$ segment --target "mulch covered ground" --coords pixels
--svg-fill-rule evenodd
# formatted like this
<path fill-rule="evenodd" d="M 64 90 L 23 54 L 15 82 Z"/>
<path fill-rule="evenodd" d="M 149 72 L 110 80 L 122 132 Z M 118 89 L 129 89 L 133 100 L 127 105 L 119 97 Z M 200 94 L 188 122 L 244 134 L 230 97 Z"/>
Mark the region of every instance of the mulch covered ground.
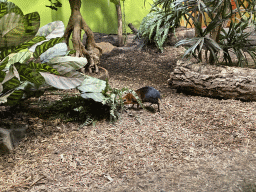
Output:
<path fill-rule="evenodd" d="M 79 127 L 80 123 L 64 123 L 61 119 L 51 120 L 40 118 L 40 107 L 37 111 L 39 115 L 34 115 L 36 110 L 29 106 L 33 112 L 19 113 L 12 117 L 6 117 L 5 121 L 19 121 L 28 125 L 30 133 L 11 153 L 0 157 L 0 191 L 137 191 L 248 191 L 256 188 L 256 102 L 243 102 L 236 100 L 221 100 L 205 97 L 185 95 L 181 93 L 177 93 L 167 85 L 169 74 L 184 51 L 183 48 L 166 47 L 164 53 L 159 53 L 155 48 L 149 47 L 141 51 L 133 50 L 124 52 L 114 51 L 103 55 L 101 59 L 101 66 L 109 71 L 111 86 L 115 88 L 127 87 L 135 90 L 144 86 L 152 86 L 159 90 L 162 96 L 161 113 L 156 112 L 158 106 L 147 107 L 146 110 L 127 107 L 120 120 L 113 124 L 103 119 L 90 126 Z M 61 97 L 46 94 L 40 99 L 53 102 Z"/>

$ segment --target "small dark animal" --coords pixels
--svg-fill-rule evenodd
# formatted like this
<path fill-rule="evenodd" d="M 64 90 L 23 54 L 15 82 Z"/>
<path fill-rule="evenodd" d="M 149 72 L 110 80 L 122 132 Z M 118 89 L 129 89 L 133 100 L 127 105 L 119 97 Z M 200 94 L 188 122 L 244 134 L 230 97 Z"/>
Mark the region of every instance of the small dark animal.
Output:
<path fill-rule="evenodd" d="M 140 99 L 143 101 L 141 102 L 150 102 L 152 106 L 152 104 L 157 104 L 158 106 L 158 110 L 160 113 L 159 103 L 160 99 L 160 95 L 159 91 L 152 87 L 147 86 L 139 89 L 135 91 Z M 137 109 L 139 105 L 136 98 L 130 93 L 127 94 L 127 95 L 123 97 L 124 104 L 137 104 Z"/>

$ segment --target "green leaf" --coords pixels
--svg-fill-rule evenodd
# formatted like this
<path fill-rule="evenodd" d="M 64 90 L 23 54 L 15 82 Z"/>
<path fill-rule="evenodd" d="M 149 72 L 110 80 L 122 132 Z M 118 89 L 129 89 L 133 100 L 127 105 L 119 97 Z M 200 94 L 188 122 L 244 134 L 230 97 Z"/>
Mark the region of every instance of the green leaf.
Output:
<path fill-rule="evenodd" d="M 0 63 L 0 71 L 2 71 L 5 67 L 6 69 L 6 67 L 8 63 L 9 57 L 8 56 L 4 58 Z M 1 79 L 1 75 L 0 77 Z"/>
<path fill-rule="evenodd" d="M 105 89 L 106 85 L 106 81 L 105 81 L 95 78 L 88 76 L 86 76 L 86 77 L 82 83 L 79 87 L 77 87 L 80 91 L 85 92 L 98 92 L 100 93 Z"/>
<path fill-rule="evenodd" d="M 56 57 L 50 60 L 48 64 L 49 65 L 53 66 L 53 68 L 57 68 L 56 64 L 57 65 L 64 66 L 64 67 L 71 68 L 75 70 L 78 70 L 84 67 L 85 67 L 85 66 L 88 62 L 86 58 L 82 57 L 62 56 L 64 57 L 61 56 L 57 57 Z"/>
<path fill-rule="evenodd" d="M 13 3 L 12 2 L 2 1 L 0 3 L 0 18 L 1 18 L 6 14 L 12 12 L 17 13 L 15 14 L 19 15 L 23 16 L 23 13 L 21 9 Z"/>
<path fill-rule="evenodd" d="M 87 63 L 87 59 L 82 57 L 77 57 L 65 56 L 63 57 L 59 56 L 54 58 L 49 61 L 48 65 L 52 66 L 55 69 L 60 73 L 60 75 L 68 77 L 80 78 L 84 77 L 83 76 L 80 72 L 76 71 L 84 67 Z"/>
<path fill-rule="evenodd" d="M 15 54 L 13 54 L 15 55 L 11 57 L 8 62 L 7 66 L 9 66 L 13 64 L 18 62 L 21 63 L 25 63 L 31 56 L 32 55 L 28 52 L 19 52 Z"/>
<path fill-rule="evenodd" d="M 7 102 L 8 97 L 16 90 L 14 90 L 6 94 L 1 94 L 0 95 L 0 104 L 8 103 Z M 3 86 L 1 85 L 0 85 L 1 87 Z M 1 90 L 0 92 L 1 93 Z"/>
<path fill-rule="evenodd" d="M 36 86 L 40 86 L 40 85 L 44 84 L 44 79 L 37 70 L 34 70 L 30 68 L 27 64 L 24 64 L 16 63 L 15 66 L 17 69 L 18 70 L 21 81 L 28 81 L 36 85 Z"/>
<path fill-rule="evenodd" d="M 44 78 L 46 83 L 58 89 L 70 89 L 75 88 L 81 84 L 83 82 L 83 78 L 71 78 L 59 76 L 52 74 L 44 72 L 39 72 Z"/>
<path fill-rule="evenodd" d="M 36 59 L 43 53 L 50 48 L 54 46 L 55 46 L 55 44 L 61 43 L 64 39 L 62 36 L 61 38 L 59 37 L 55 38 L 53 38 L 48 41 L 45 42 L 40 45 L 37 46 L 34 53 L 33 52 L 33 57 Z"/>
<path fill-rule="evenodd" d="M 16 77 L 20 82 L 20 77 L 18 72 L 15 66 L 10 67 L 10 70 L 5 74 L 5 78 L 3 79 L 2 84 L 3 84 L 8 81 L 14 77 Z"/>
<path fill-rule="evenodd" d="M 46 39 L 44 36 L 38 36 L 36 37 L 35 37 L 31 40 L 27 42 L 23 43 L 22 43 L 19 45 L 15 47 L 11 47 L 8 49 L 4 48 L 0 49 L 1 53 L 0 54 L 0 58 L 4 58 L 10 54 L 12 53 L 16 53 L 24 49 L 28 48 L 33 45 L 37 43 Z"/>
<path fill-rule="evenodd" d="M 28 67 L 32 69 L 33 71 L 33 69 L 38 72 L 48 72 L 56 75 L 60 75 L 58 71 L 52 67 L 46 64 L 45 64 L 30 62 L 28 65 Z"/>
<path fill-rule="evenodd" d="M 2 83 L 3 87 L 3 93 L 6 93 L 10 91 L 11 90 L 13 90 L 20 86 L 21 83 L 20 82 L 16 77 L 13 77 L 13 78 L 9 80 L 3 84 Z"/>
<path fill-rule="evenodd" d="M 82 92 L 81 95 L 84 98 L 90 98 L 98 102 L 103 102 L 103 99 L 106 97 L 101 93 L 105 90 L 106 86 L 106 81 L 105 81 L 95 78 L 88 76 L 86 76 L 86 78 L 80 86 L 78 87 L 77 88 Z"/>
<path fill-rule="evenodd" d="M 0 20 L 0 30 L 2 33 L 0 36 L 0 48 L 16 47 L 16 46 L 33 38 L 37 32 L 40 26 L 40 17 L 38 13 L 34 12 L 35 13 L 31 13 L 27 14 L 23 17 L 14 13 L 9 13 L 3 16 Z"/>
<path fill-rule="evenodd" d="M 97 102 L 102 102 L 105 97 L 102 93 L 81 93 L 81 97 L 85 98 L 86 99 L 92 99 Z"/>
<path fill-rule="evenodd" d="M 22 99 L 23 95 L 24 94 L 22 90 L 16 90 L 12 92 L 7 98 L 7 105 L 8 105 L 12 106 L 18 104 L 21 99 Z"/>

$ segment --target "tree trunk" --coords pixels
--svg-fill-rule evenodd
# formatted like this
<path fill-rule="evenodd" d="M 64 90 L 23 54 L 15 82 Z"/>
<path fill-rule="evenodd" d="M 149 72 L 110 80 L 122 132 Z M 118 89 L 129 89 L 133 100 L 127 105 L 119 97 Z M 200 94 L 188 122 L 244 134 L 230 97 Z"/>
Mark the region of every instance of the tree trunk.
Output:
<path fill-rule="evenodd" d="M 92 69 L 94 68 L 96 73 L 98 72 L 98 64 L 102 53 L 102 49 L 98 46 L 96 44 L 94 38 L 94 34 L 84 20 L 80 12 L 81 4 L 81 0 L 69 0 L 71 11 L 71 15 L 67 26 L 64 35 L 65 42 L 67 45 L 69 50 L 69 38 L 72 32 L 73 32 L 72 39 L 73 46 L 76 51 L 76 57 L 80 57 L 78 56 L 84 57 L 84 55 L 87 59 L 89 64 L 89 72 L 92 73 Z M 84 30 L 87 36 L 86 42 L 86 46 L 85 47 L 81 41 L 81 32 L 82 28 Z"/>
<path fill-rule="evenodd" d="M 123 41 L 123 37 L 122 22 L 122 13 L 121 9 L 120 0 L 118 4 L 116 4 L 116 8 L 118 23 L 118 46 L 121 47 L 122 47 L 124 43 Z"/>
<path fill-rule="evenodd" d="M 199 95 L 228 99 L 240 99 L 246 101 L 256 101 L 256 69 L 244 68 L 221 66 L 210 65 L 199 63 L 194 63 L 191 61 L 178 61 L 176 66 L 174 70 L 171 74 L 168 83 L 174 88 L 178 89 L 187 93 Z"/>

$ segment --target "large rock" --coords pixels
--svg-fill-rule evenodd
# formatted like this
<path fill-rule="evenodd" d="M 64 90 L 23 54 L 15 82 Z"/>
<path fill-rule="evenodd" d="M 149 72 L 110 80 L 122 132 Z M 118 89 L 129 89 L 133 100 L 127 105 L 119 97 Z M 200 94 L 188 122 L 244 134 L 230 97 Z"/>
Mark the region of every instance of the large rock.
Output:
<path fill-rule="evenodd" d="M 20 125 L 19 127 L 17 126 L 13 126 L 10 128 L 4 127 L 6 128 L 0 127 L 0 154 L 3 154 L 9 152 L 14 149 L 15 146 L 18 145 L 19 141 L 23 138 L 24 138 L 26 134 L 26 130 L 28 127 L 28 125 Z"/>

